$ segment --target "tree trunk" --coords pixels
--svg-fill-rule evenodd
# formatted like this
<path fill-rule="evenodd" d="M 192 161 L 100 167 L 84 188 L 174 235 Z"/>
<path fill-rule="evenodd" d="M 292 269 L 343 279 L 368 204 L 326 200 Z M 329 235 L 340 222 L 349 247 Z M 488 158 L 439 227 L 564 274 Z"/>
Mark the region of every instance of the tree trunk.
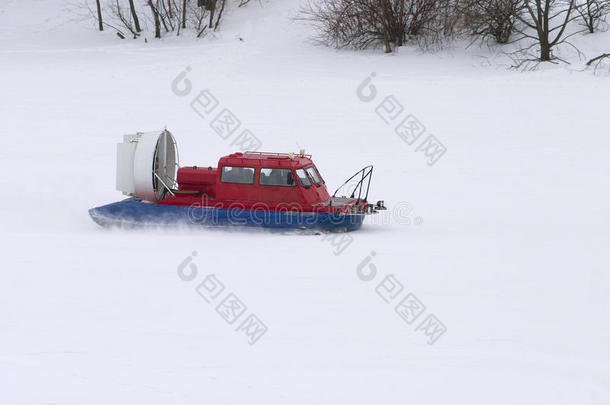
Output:
<path fill-rule="evenodd" d="M 99 31 L 103 31 L 103 24 L 101 8 L 100 0 L 96 0 L 97 11 L 98 19 Z"/>
<path fill-rule="evenodd" d="M 158 0 L 157 3 L 157 10 L 162 10 L 158 14 L 160 18 L 162 24 L 166 31 L 167 32 L 171 31 L 169 30 L 167 22 L 166 24 L 166 19 L 168 15 L 168 12 L 163 1 L 164 0 Z M 171 26 L 171 19 L 169 22 L 173 32 L 173 26 Z"/>
<path fill-rule="evenodd" d="M 548 41 L 540 41 L 540 61 L 550 61 L 551 59 L 550 47 L 548 43 Z"/>
<path fill-rule="evenodd" d="M 595 24 L 591 8 L 591 4 L 592 0 L 588 0 L 586 1 L 587 11 L 588 21 L 587 23 L 588 29 L 590 33 L 594 33 L 594 28 Z"/>
<path fill-rule="evenodd" d="M 155 38 L 161 38 L 161 25 L 157 9 L 155 7 L 153 4 L 152 0 L 148 0 L 148 4 L 151 9 L 152 12 L 155 25 Z"/>
<path fill-rule="evenodd" d="M 183 0 L 182 17 L 182 28 L 186 28 L 186 10 L 187 0 Z"/>
<path fill-rule="evenodd" d="M 130 11 L 133 19 L 134 21 L 135 28 L 137 33 L 141 32 L 141 29 L 138 17 L 136 12 L 135 7 L 133 0 L 129 0 Z"/>
<path fill-rule="evenodd" d="M 392 51 L 389 39 L 388 38 L 387 34 L 385 35 L 384 36 L 384 41 L 385 49 L 385 53 L 391 53 Z"/>
<path fill-rule="evenodd" d="M 549 39 L 549 26 L 550 20 L 548 17 L 549 8 L 540 11 L 542 17 L 538 29 L 537 27 L 539 45 L 540 47 L 540 61 L 551 61 L 551 45 Z"/>
<path fill-rule="evenodd" d="M 219 25 L 225 6 L 226 0 L 222 0 L 221 7 L 214 27 L 214 31 L 216 31 Z"/>
<path fill-rule="evenodd" d="M 213 20 L 215 12 L 215 1 L 214 3 L 209 10 L 210 14 L 209 21 L 209 28 L 213 28 Z"/>

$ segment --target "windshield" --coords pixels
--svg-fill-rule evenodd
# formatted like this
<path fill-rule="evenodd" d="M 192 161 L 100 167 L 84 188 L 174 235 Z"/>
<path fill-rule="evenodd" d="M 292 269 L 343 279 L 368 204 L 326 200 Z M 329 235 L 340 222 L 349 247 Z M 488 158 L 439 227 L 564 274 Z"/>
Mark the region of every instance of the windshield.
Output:
<path fill-rule="evenodd" d="M 304 169 L 296 169 L 296 174 L 300 185 L 304 187 L 309 187 L 311 186 L 311 182 L 307 176 Z"/>
<path fill-rule="evenodd" d="M 326 183 L 325 182 L 321 175 L 317 169 L 317 168 L 314 164 L 313 168 L 319 179 L 322 184 Z"/>
<path fill-rule="evenodd" d="M 316 169 L 315 171 L 314 167 L 310 167 L 306 169 L 313 182 L 317 185 L 321 184 L 320 183 L 320 179 L 318 175 Z"/>

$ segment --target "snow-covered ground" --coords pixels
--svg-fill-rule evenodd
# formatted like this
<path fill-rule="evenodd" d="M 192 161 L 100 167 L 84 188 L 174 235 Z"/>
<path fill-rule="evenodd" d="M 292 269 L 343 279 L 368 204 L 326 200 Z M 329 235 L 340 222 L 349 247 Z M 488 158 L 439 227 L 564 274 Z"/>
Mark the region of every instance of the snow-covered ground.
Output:
<path fill-rule="evenodd" d="M 86 22 L 65 23 L 68 6 L 61 1 L 5 0 L 0 5 L 0 116 L 2 120 L 1 234 L 2 266 L 0 281 L 0 404 L 242 404 L 246 402 L 276 404 L 446 404 L 610 404 L 610 267 L 609 110 L 610 79 L 582 69 L 582 62 L 544 67 L 528 73 L 506 70 L 506 60 L 483 49 L 458 47 L 426 54 L 405 46 L 395 55 L 333 50 L 310 45 L 311 28 L 295 20 L 298 0 L 268 0 L 230 9 L 216 38 L 121 41 L 110 31 L 100 35 Z M 390 206 L 387 213 L 367 220 L 360 231 L 340 236 L 233 230 L 104 231 L 90 220 L 87 209 L 123 198 L 114 188 L 115 146 L 123 134 L 168 127 L 177 138 L 182 165 L 214 165 L 219 157 L 238 149 L 215 134 L 188 104 L 206 88 L 261 140 L 267 151 L 309 151 L 331 188 L 368 163 L 376 166 L 370 194 Z M 394 132 L 397 123 L 410 114 L 425 126 L 426 132 L 410 146 Z M 610 50 L 610 32 L 576 38 L 588 58 Z M 216 309 L 232 293 L 248 307 L 241 317 L 229 325 Z M 426 308 L 410 325 L 395 311 L 405 297 L 416 297 Z M 210 274 L 226 288 L 208 304 L 196 289 Z M 447 150 L 433 166 L 419 145 L 432 134 Z M 268 327 L 254 345 L 241 324 L 252 313 Z M 172 81 L 189 66 L 190 94 L 178 97 L 172 89 Z M 378 107 L 390 95 L 404 109 L 393 122 Z M 392 299 L 382 290 L 393 283 L 404 288 Z M 196 269 L 196 279 L 184 282 L 177 273 Z"/>

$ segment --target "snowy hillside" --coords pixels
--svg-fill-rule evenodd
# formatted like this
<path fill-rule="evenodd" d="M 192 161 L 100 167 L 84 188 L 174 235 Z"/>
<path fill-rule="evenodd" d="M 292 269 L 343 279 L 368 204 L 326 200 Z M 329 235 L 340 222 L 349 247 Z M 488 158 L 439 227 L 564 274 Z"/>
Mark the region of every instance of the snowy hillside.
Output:
<path fill-rule="evenodd" d="M 3 192 L 0 212 L 3 267 L 0 278 L 0 404 L 373 404 L 610 404 L 610 276 L 610 198 L 609 75 L 582 70 L 585 61 L 566 51 L 572 64 L 548 65 L 530 73 L 507 70 L 510 60 L 485 48 L 457 46 L 426 54 L 407 46 L 395 53 L 338 51 L 310 44 L 311 26 L 294 20 L 300 3 L 296 0 L 266 0 L 228 9 L 221 31 L 202 39 L 168 37 L 161 40 L 119 40 L 112 31 L 100 33 L 69 4 L 58 0 L 6 0 L 0 3 L 0 115 L 3 125 L 1 159 L 7 171 L 0 181 Z M 233 138 L 221 139 L 189 105 L 204 89 L 210 92 L 262 141 L 261 151 L 288 152 L 306 148 L 332 190 L 362 166 L 374 164 L 371 199 L 385 201 L 389 211 L 366 220 L 361 230 L 349 234 L 321 235 L 234 229 L 106 231 L 88 217 L 87 209 L 124 198 L 115 188 L 115 149 L 123 134 L 167 128 L 177 137 L 181 165 L 215 166 L 219 157 L 240 149 Z M 267 328 L 263 335 L 249 336 L 238 321 L 228 324 L 218 306 L 231 292 L 247 306 L 244 317 L 254 314 Z M 588 58 L 610 51 L 610 32 L 574 39 Z M 199 286 L 211 274 L 225 286 L 222 296 L 208 304 Z M 417 141 L 394 132 L 403 120 L 416 120 L 425 127 Z M 426 140 L 441 142 L 444 154 L 427 155 Z M 416 299 L 425 309 L 416 313 L 401 310 Z M 178 277 L 184 270 L 197 272 L 192 282 Z"/>

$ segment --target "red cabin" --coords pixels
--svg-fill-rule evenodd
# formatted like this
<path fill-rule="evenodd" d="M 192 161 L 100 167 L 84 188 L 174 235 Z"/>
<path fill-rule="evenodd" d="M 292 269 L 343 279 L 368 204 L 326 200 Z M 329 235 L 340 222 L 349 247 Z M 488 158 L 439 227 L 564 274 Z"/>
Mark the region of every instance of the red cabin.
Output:
<path fill-rule="evenodd" d="M 171 205 L 191 205 L 196 200 L 204 200 L 203 205 L 221 206 L 225 207 L 236 202 L 242 204 L 246 208 L 274 209 L 278 207 L 293 207 L 303 211 L 317 211 L 316 207 L 330 205 L 331 199 L 323 179 L 311 159 L 311 155 L 297 154 L 254 152 L 239 152 L 219 158 L 218 167 L 182 167 L 178 169 L 177 176 L 178 190 L 174 191 L 174 196 L 169 196 L 159 203 Z"/>

